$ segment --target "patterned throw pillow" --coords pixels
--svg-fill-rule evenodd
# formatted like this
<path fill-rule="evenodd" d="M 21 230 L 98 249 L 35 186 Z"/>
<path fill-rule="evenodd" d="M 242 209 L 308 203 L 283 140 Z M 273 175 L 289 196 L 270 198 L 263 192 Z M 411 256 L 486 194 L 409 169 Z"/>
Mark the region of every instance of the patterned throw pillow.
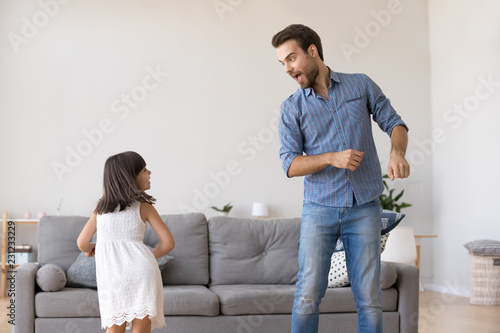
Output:
<path fill-rule="evenodd" d="M 79 255 L 74 263 L 68 268 L 67 275 L 67 286 L 72 287 L 97 288 L 96 275 L 96 266 L 94 257 L 87 257 L 82 251 Z"/>
<path fill-rule="evenodd" d="M 329 273 L 329 277 L 328 286 L 330 288 L 340 287 L 344 287 L 349 285 L 349 281 L 346 264 L 345 251 L 340 251 L 334 252 L 331 258 L 331 265 Z M 381 252 L 383 252 L 389 235 L 388 233 L 381 236 Z"/>
<path fill-rule="evenodd" d="M 96 275 L 96 269 L 95 256 L 91 257 L 87 257 L 83 252 L 79 254 L 76 260 L 69 268 L 66 274 L 67 276 L 67 286 L 72 287 L 97 288 Z M 164 268 L 166 264 L 174 258 L 173 256 L 165 255 L 157 259 L 160 271 Z M 90 242 L 95 242 L 96 233 Z M 146 245 L 151 251 L 153 248 L 147 245 Z"/>
<path fill-rule="evenodd" d="M 95 257 L 87 257 L 82 251 L 79 255 L 75 261 L 68 269 L 66 273 L 67 277 L 67 286 L 72 287 L 97 288 L 96 277 L 96 270 Z M 91 244 L 96 242 L 97 233 L 95 233 L 91 240 Z"/>
<path fill-rule="evenodd" d="M 395 211 L 385 210 L 381 209 L 381 235 L 387 234 L 395 228 L 401 221 L 406 215 L 402 213 L 393 212 Z M 340 236 L 337 240 L 334 252 L 343 251 L 344 249 L 342 239 L 341 241 Z"/>

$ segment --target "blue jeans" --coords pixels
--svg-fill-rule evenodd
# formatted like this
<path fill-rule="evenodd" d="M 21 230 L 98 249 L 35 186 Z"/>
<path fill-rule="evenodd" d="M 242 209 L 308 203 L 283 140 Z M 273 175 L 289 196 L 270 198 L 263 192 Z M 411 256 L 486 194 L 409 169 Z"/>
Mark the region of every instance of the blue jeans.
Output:
<path fill-rule="evenodd" d="M 362 205 L 355 203 L 353 207 L 329 207 L 305 201 L 303 206 L 299 253 L 299 266 L 297 289 L 292 314 L 292 333 L 309 333 L 318 331 L 319 317 L 319 306 L 327 288 L 331 258 L 338 236 L 342 239 L 346 254 L 346 261 L 348 274 L 358 314 L 358 332 L 366 332 L 375 333 L 382 332 L 382 308 L 380 300 L 380 236 L 381 228 L 379 199 Z"/>

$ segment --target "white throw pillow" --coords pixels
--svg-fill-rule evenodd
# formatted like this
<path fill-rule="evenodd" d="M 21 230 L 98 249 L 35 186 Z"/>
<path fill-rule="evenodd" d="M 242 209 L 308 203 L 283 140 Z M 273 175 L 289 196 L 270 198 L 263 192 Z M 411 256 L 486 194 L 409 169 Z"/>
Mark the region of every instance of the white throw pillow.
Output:
<path fill-rule="evenodd" d="M 331 265 L 329 274 L 328 288 L 343 287 L 350 285 L 348 276 L 346 262 L 345 251 L 337 251 L 339 252 L 334 252 L 331 258 Z M 381 236 L 381 254 L 384 250 L 389 234 L 388 233 Z"/>

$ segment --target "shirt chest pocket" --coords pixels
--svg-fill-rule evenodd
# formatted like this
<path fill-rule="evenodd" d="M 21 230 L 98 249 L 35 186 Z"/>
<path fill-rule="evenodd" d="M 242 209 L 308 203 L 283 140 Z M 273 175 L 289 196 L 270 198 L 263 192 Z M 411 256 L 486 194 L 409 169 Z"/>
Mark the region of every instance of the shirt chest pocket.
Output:
<path fill-rule="evenodd" d="M 354 97 L 348 98 L 345 102 L 345 106 L 346 112 L 350 120 L 358 122 L 359 121 L 366 121 L 370 119 L 370 113 L 367 104 L 366 100 L 362 97 Z"/>

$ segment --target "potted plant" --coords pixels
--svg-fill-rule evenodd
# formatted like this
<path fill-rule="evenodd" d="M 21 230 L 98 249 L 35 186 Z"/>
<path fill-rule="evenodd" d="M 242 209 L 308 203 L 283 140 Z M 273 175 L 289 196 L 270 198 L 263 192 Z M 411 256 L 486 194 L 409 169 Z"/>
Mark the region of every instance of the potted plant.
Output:
<path fill-rule="evenodd" d="M 388 195 L 383 193 L 379 196 L 380 204 L 383 209 L 394 211 L 400 213 L 401 209 L 413 206 L 412 205 L 404 202 L 398 203 L 404 193 L 404 189 L 398 194 L 394 197 L 393 196 L 395 189 L 389 189 L 387 182 L 383 180 L 384 188 L 389 192 Z M 384 174 L 382 179 L 387 179 L 390 177 L 386 174 Z"/>
<path fill-rule="evenodd" d="M 233 205 L 231 205 L 231 202 L 227 204 L 221 209 L 214 206 L 211 206 L 211 208 L 220 213 L 220 215 L 224 216 L 228 216 L 228 215 L 230 211 L 233 207 Z"/>

